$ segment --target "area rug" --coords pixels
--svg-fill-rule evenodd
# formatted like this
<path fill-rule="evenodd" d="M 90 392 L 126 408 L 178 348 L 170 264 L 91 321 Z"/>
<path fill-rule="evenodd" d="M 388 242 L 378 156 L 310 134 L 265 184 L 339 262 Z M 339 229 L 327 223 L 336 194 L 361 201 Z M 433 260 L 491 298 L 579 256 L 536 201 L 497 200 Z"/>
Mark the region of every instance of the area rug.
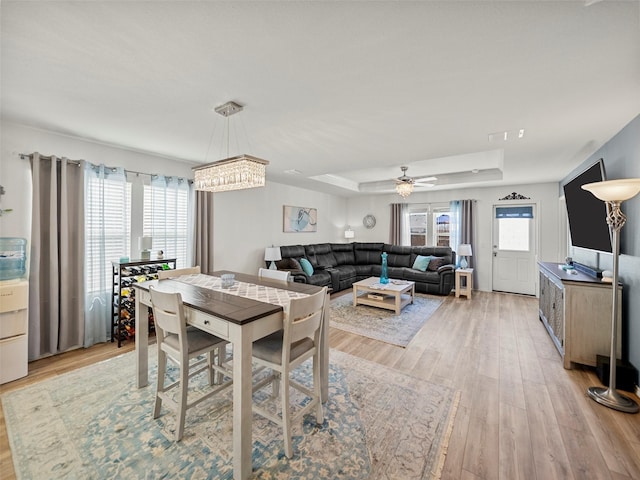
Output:
<path fill-rule="evenodd" d="M 353 306 L 353 294 L 347 294 L 331 300 L 330 325 L 338 329 L 403 347 L 407 346 L 411 340 L 424 324 L 443 302 L 442 298 L 424 294 L 415 294 L 414 303 L 404 307 L 398 316 L 394 311 L 363 305 Z"/>
<path fill-rule="evenodd" d="M 175 416 L 163 409 L 160 419 L 152 419 L 154 387 L 135 388 L 133 351 L 110 360 L 74 371 L 3 395 L 2 401 L 17 479 L 90 479 L 133 478 L 232 479 L 232 424 L 231 391 L 210 399 L 187 411 L 185 434 L 181 442 L 174 442 Z M 448 387 L 430 383 L 332 349 L 331 356 L 329 399 L 325 406 L 325 422 L 316 426 L 314 415 L 309 415 L 293 429 L 294 458 L 288 460 L 284 455 L 281 428 L 255 415 L 253 421 L 253 479 L 289 478 L 296 479 L 425 479 L 438 478 L 459 395 Z M 298 381 L 311 379 L 310 365 L 306 363 L 299 369 Z M 197 390 L 205 388 L 206 376 L 192 378 Z M 151 381 L 155 383 L 156 361 L 150 357 Z"/>

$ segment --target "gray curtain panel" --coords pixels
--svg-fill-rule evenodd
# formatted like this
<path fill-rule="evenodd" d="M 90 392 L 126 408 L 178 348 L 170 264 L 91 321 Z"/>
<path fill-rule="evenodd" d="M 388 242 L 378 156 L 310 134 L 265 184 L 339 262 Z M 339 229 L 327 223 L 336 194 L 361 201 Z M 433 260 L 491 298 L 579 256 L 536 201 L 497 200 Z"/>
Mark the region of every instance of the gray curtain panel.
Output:
<path fill-rule="evenodd" d="M 470 244 L 472 247 L 472 252 L 475 254 L 476 247 L 475 242 L 475 210 L 476 200 L 460 200 L 460 207 L 461 211 L 460 220 L 460 243 Z M 469 268 L 474 268 L 474 256 L 467 257 Z"/>
<path fill-rule="evenodd" d="M 194 249 L 194 265 L 200 265 L 202 272 L 209 272 L 214 271 L 213 240 L 214 228 L 214 197 L 212 192 L 196 191 L 195 194 Z"/>
<path fill-rule="evenodd" d="M 31 156 L 33 186 L 32 209 L 32 229 L 29 286 L 29 361 L 48 355 L 57 353 L 83 345 L 84 331 L 84 167 L 80 162 L 69 161 L 65 158 L 45 157 L 35 153 Z"/>
<path fill-rule="evenodd" d="M 407 205 L 404 203 L 395 203 L 390 205 L 390 226 L 389 243 L 393 245 L 402 245 L 405 236 L 404 232 L 405 226 L 405 214 L 407 210 Z"/>

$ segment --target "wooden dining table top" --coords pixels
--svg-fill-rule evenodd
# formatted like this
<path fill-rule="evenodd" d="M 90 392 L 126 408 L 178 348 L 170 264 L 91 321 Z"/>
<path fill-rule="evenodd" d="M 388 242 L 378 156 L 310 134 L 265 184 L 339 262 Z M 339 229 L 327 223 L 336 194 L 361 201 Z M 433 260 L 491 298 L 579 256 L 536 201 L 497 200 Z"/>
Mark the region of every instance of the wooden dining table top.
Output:
<path fill-rule="evenodd" d="M 172 279 L 155 280 L 134 284 L 133 287 L 148 292 L 150 287 L 157 288 L 159 284 L 167 287 L 173 292 L 179 292 L 182 297 L 183 304 L 197 310 L 214 315 L 227 321 L 241 325 L 283 311 L 283 306 L 267 303 L 236 295 L 226 293 L 220 290 L 215 290 L 182 282 L 174 278 Z M 287 290 L 301 293 L 312 294 L 317 293 L 322 288 L 302 283 L 286 282 L 263 278 L 257 276 L 224 270 L 206 273 L 204 274 L 218 277 L 226 273 L 233 273 L 237 281 Z"/>

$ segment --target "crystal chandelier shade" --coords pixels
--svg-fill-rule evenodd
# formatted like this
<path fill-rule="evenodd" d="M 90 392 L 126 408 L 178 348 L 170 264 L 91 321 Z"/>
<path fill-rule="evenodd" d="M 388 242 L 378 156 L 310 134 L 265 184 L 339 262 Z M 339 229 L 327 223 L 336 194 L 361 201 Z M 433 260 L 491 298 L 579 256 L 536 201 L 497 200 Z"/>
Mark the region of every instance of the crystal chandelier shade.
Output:
<path fill-rule="evenodd" d="M 261 187 L 265 186 L 266 172 L 266 166 L 270 162 L 248 155 L 241 155 L 194 168 L 194 183 L 196 190 L 215 192 L 220 192 L 252 188 Z"/>
<path fill-rule="evenodd" d="M 265 186 L 266 176 L 266 166 L 269 162 L 259 158 L 243 154 L 193 168 L 194 174 L 194 188 L 200 191 L 221 192 L 261 187 Z M 232 101 L 230 101 L 215 108 L 215 112 L 227 118 L 227 126 L 226 130 L 227 136 L 227 156 L 229 156 L 229 117 L 243 110 L 244 106 Z"/>
<path fill-rule="evenodd" d="M 413 191 L 414 187 L 413 183 L 411 182 L 400 182 L 396 184 L 396 192 L 401 196 L 404 198 L 408 197 Z"/>

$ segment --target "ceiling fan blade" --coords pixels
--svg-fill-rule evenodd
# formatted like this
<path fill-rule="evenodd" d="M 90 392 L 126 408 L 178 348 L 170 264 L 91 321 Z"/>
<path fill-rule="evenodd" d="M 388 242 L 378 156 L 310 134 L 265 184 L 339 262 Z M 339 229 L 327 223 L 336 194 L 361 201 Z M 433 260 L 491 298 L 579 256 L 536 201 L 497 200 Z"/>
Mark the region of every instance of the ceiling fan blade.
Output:
<path fill-rule="evenodd" d="M 437 181 L 437 177 L 433 176 L 428 176 L 426 177 L 417 177 L 413 179 L 415 183 L 428 182 L 430 182 Z"/>

